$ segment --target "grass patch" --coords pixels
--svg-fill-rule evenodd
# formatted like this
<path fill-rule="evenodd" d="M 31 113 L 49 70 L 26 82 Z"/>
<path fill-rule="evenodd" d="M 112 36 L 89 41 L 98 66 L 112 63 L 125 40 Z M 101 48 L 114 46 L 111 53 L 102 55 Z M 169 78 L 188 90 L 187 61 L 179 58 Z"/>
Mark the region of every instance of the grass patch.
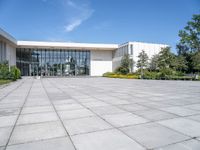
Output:
<path fill-rule="evenodd" d="M 13 81 L 9 80 L 4 80 L 0 79 L 0 85 L 7 84 Z"/>

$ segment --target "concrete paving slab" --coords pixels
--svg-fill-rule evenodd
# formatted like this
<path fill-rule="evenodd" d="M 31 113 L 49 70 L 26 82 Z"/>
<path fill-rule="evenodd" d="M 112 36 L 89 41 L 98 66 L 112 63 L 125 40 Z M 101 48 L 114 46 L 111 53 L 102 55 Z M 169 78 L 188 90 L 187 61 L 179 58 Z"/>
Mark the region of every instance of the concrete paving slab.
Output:
<path fill-rule="evenodd" d="M 46 101 L 42 100 L 32 101 L 30 99 L 25 103 L 25 107 L 29 107 L 40 106 L 45 106 L 49 105 L 50 107 L 51 103 L 48 101 L 50 100 L 44 100 Z"/>
<path fill-rule="evenodd" d="M 79 104 L 64 104 L 60 105 L 55 105 L 55 107 L 57 111 L 64 110 L 70 110 L 83 109 L 83 108 L 84 107 Z"/>
<path fill-rule="evenodd" d="M 167 119 L 169 119 L 179 117 L 178 115 L 177 117 L 177 115 L 162 111 L 153 109 L 149 110 L 141 111 L 134 112 L 134 114 L 138 115 L 152 121 Z"/>
<path fill-rule="evenodd" d="M 55 121 L 59 120 L 55 112 L 46 112 L 44 113 L 38 113 L 30 114 L 20 115 L 20 116 L 17 122 L 17 125 L 29 124 L 38 123 L 44 122 Z"/>
<path fill-rule="evenodd" d="M 113 127 L 111 126 L 107 123 L 98 117 L 88 117 L 86 118 L 75 119 L 69 120 L 65 120 L 64 123 L 65 127 L 70 135 L 80 134 L 84 133 L 93 132 L 101 130 L 110 129 Z"/>
<path fill-rule="evenodd" d="M 36 113 L 46 112 L 50 112 L 54 111 L 53 107 L 51 106 L 36 106 L 34 107 L 23 107 L 22 112 L 21 114 L 25 114 Z"/>
<path fill-rule="evenodd" d="M 1 128 L 0 129 L 0 146 L 5 146 L 9 139 L 10 133 L 11 135 L 12 127 L 3 127 Z"/>
<path fill-rule="evenodd" d="M 95 107 L 90 109 L 99 115 L 115 114 L 119 113 L 123 113 L 127 112 L 114 106 L 106 106 L 102 107 Z"/>
<path fill-rule="evenodd" d="M 126 105 L 119 105 L 117 106 L 126 111 L 132 112 L 145 110 L 149 110 L 150 108 L 140 105 L 136 104 L 130 104 Z"/>
<path fill-rule="evenodd" d="M 200 115 L 196 115 L 187 117 L 185 118 L 190 119 L 200 122 Z"/>
<path fill-rule="evenodd" d="M 18 108 L 22 107 L 23 103 L 2 103 L 4 104 L 0 104 L 0 109 L 5 108 Z"/>
<path fill-rule="evenodd" d="M 14 130 L 10 140 L 9 145 L 22 143 L 31 142 L 35 141 L 48 139 L 53 138 L 66 136 L 66 133 L 63 127 L 60 122 L 46 122 L 48 123 L 44 123 L 34 124 L 26 125 L 16 126 Z"/>
<path fill-rule="evenodd" d="M 133 114 L 129 113 L 122 113 L 122 114 L 106 115 L 102 116 L 102 118 L 103 118 L 111 124 L 116 127 L 120 127 L 134 125 L 148 122 L 148 120 Z"/>
<path fill-rule="evenodd" d="M 0 127 L 13 126 L 14 126 L 15 123 L 17 119 L 17 115 L 12 115 L 14 116 L 4 116 L 0 117 Z"/>
<path fill-rule="evenodd" d="M 97 107 L 105 106 L 109 106 L 110 105 L 104 102 L 98 101 L 94 101 L 96 102 L 91 102 L 83 103 L 84 106 L 88 108 Z"/>
<path fill-rule="evenodd" d="M 188 139 L 190 138 L 179 133 L 169 129 L 156 123 L 149 123 L 147 124 L 139 125 L 127 127 L 121 128 L 122 130 L 123 131 L 135 140 L 137 141 L 146 147 L 146 148 L 151 149 L 167 145 Z"/>
<path fill-rule="evenodd" d="M 186 108 L 190 108 L 188 109 L 196 110 L 200 111 L 200 104 L 193 104 L 191 105 L 187 105 L 183 107 Z"/>
<path fill-rule="evenodd" d="M 71 119 L 73 119 L 92 116 L 96 115 L 87 109 L 78 109 L 76 110 L 62 111 L 58 111 L 58 113 L 62 120 Z"/>
<path fill-rule="evenodd" d="M 171 107 L 173 106 L 169 104 L 165 104 L 165 103 L 161 101 L 162 102 L 152 102 L 140 103 L 141 105 L 152 108 L 160 108 L 167 107 Z"/>
<path fill-rule="evenodd" d="M 179 106 L 175 107 L 171 107 L 165 108 L 160 108 L 161 110 L 175 114 L 181 116 L 187 116 L 191 115 L 200 114 L 200 111 L 197 111 L 185 108 L 181 107 L 177 107 Z"/>
<path fill-rule="evenodd" d="M 200 141 L 194 140 L 190 140 L 182 142 L 176 144 L 168 145 L 170 146 L 162 147 L 155 150 L 199 150 L 200 148 Z"/>
<path fill-rule="evenodd" d="M 6 148 L 4 147 L 0 147 L 0 150 L 4 150 Z"/>
<path fill-rule="evenodd" d="M 70 104 L 77 104 L 77 102 L 73 99 L 67 99 L 65 100 L 53 101 L 54 106 L 55 105 L 59 105 Z"/>
<path fill-rule="evenodd" d="M 109 99 L 103 100 L 106 102 L 113 105 L 119 105 L 122 104 L 120 105 L 124 104 L 128 104 L 132 103 L 126 100 L 121 100 L 117 98 L 115 99 Z"/>
<path fill-rule="evenodd" d="M 197 137 L 200 136 L 200 122 L 194 121 L 189 119 L 181 118 L 177 118 L 168 120 L 160 121 L 159 124 L 161 124 L 167 127 L 182 133 L 189 136 L 193 137 Z"/>
<path fill-rule="evenodd" d="M 75 149 L 72 143 L 68 137 L 64 137 L 62 138 L 58 138 L 45 140 L 39 141 L 28 143 L 23 144 L 13 145 L 8 146 L 6 150 L 67 150 L 65 149 L 70 150 L 75 150 Z"/>
<path fill-rule="evenodd" d="M 81 103 L 94 102 L 99 101 L 95 98 L 90 98 L 92 97 L 86 98 L 85 98 L 81 96 L 75 99 L 77 100 L 77 101 Z"/>
<path fill-rule="evenodd" d="M 96 132 L 85 134 L 77 135 L 72 137 L 72 141 L 74 142 L 75 146 L 78 150 L 134 150 L 144 150 L 144 148 L 140 145 L 119 131 L 115 129 L 111 129 L 113 130 L 109 130 Z"/>
<path fill-rule="evenodd" d="M 20 108 L 1 108 L 0 111 L 0 116 L 5 116 L 14 115 L 18 115 L 20 111 Z"/>

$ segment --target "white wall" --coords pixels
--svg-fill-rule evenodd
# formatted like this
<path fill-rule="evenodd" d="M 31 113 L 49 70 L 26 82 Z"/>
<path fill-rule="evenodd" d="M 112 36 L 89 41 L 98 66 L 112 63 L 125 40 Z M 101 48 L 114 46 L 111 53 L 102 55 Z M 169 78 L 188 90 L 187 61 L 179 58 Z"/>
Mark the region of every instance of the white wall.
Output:
<path fill-rule="evenodd" d="M 6 44 L 6 59 L 10 61 L 9 62 L 11 66 L 16 65 L 16 48 L 7 43 Z"/>
<path fill-rule="evenodd" d="M 117 57 L 113 58 L 112 64 L 113 62 L 112 66 L 112 70 L 113 72 L 120 66 L 122 57 Z"/>
<path fill-rule="evenodd" d="M 144 50 L 147 54 L 149 58 L 150 59 L 151 59 L 153 55 L 158 54 L 161 50 L 162 48 L 167 47 L 167 45 L 159 44 L 144 43 L 136 42 L 134 42 L 130 44 L 133 44 L 133 59 L 135 63 L 134 68 L 133 66 L 133 71 L 136 71 L 137 69 L 136 65 L 138 60 L 138 56 L 141 51 Z"/>
<path fill-rule="evenodd" d="M 102 73 L 108 72 L 112 72 L 112 51 L 107 51 L 101 50 L 95 51 L 97 50 L 92 50 L 91 53 L 90 71 L 90 75 L 93 76 L 101 76 L 104 74 Z"/>

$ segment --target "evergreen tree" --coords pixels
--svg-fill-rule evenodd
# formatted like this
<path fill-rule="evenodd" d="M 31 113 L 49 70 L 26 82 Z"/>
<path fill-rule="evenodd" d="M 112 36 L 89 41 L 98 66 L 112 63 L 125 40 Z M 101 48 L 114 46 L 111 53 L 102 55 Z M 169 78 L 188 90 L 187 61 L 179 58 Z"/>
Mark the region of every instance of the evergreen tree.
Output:
<path fill-rule="evenodd" d="M 139 58 L 137 62 L 137 67 L 140 68 L 141 74 L 142 79 L 144 74 L 144 69 L 148 67 L 148 58 L 149 60 L 148 56 L 144 50 L 143 50 L 139 53 L 138 58 Z"/>
<path fill-rule="evenodd" d="M 129 54 L 126 54 L 122 57 L 120 66 L 115 70 L 115 72 L 123 74 L 128 74 L 129 73 L 131 69 L 129 68 L 132 68 L 133 63 L 132 58 L 131 60 Z"/>
<path fill-rule="evenodd" d="M 166 48 L 161 48 L 163 49 L 159 52 L 158 65 L 159 69 L 166 69 L 172 67 L 170 66 L 174 66 L 172 64 L 174 57 L 174 56 L 170 51 L 170 47 L 164 47 Z"/>
<path fill-rule="evenodd" d="M 156 71 L 158 68 L 158 62 L 159 56 L 160 55 L 157 54 L 153 55 L 149 64 L 149 69 L 152 71 Z"/>

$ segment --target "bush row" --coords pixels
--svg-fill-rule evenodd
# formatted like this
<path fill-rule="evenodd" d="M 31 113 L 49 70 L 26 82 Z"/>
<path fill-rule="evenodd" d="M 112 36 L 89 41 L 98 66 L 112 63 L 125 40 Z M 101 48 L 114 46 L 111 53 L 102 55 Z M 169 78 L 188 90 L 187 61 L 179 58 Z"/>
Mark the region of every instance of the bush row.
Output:
<path fill-rule="evenodd" d="M 200 80 L 200 77 L 197 79 L 193 76 L 185 76 L 179 73 L 180 72 L 175 72 L 171 74 L 165 74 L 162 72 L 151 72 L 145 71 L 144 75 L 143 76 L 142 78 L 140 74 L 139 76 L 139 73 L 130 73 L 126 75 L 121 74 L 117 73 L 108 72 L 103 74 L 103 77 L 116 78 L 133 79 L 146 79 L 161 80 Z"/>
<path fill-rule="evenodd" d="M 20 78 L 21 78 L 21 73 L 19 69 L 15 66 L 11 66 L 10 68 L 10 72 L 9 69 L 9 67 L 7 63 L 1 63 L 0 66 L 0 79 L 7 80 L 12 80 L 14 81 Z"/>

